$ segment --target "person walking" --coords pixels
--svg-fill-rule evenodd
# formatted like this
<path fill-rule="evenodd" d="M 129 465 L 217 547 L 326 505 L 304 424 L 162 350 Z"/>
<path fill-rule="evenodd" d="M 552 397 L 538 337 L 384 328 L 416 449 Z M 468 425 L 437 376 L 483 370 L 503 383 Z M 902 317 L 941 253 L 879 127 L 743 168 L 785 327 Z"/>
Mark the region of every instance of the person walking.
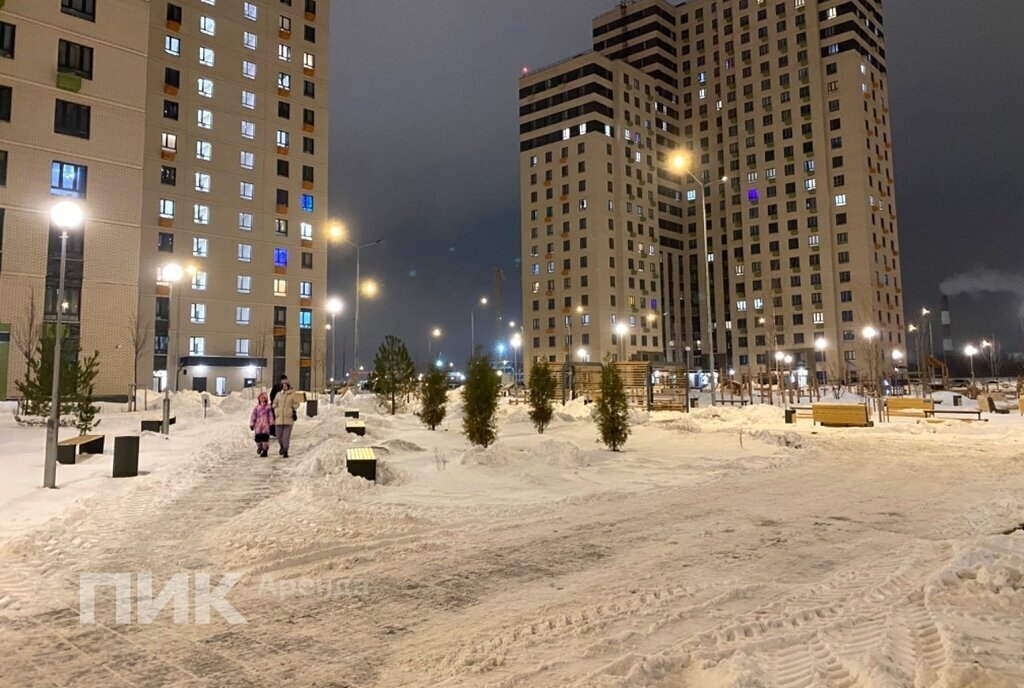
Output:
<path fill-rule="evenodd" d="M 281 375 L 279 381 L 273 385 L 270 392 L 269 401 L 272 407 L 277 396 L 281 390 L 282 384 L 288 381 L 287 375 Z M 272 424 L 269 431 L 270 436 L 275 437 L 277 436 L 276 430 L 276 426 Z"/>
<path fill-rule="evenodd" d="M 269 449 L 270 428 L 274 425 L 274 411 L 265 392 L 260 392 L 257 405 L 253 410 L 250 419 L 250 428 L 254 433 L 258 456 L 267 457 Z"/>
<path fill-rule="evenodd" d="M 288 454 L 292 429 L 297 417 L 297 410 L 299 406 L 299 399 L 286 378 L 281 381 L 281 389 L 276 396 L 273 405 L 275 424 L 279 446 L 279 452 L 284 458 L 288 458 Z"/>

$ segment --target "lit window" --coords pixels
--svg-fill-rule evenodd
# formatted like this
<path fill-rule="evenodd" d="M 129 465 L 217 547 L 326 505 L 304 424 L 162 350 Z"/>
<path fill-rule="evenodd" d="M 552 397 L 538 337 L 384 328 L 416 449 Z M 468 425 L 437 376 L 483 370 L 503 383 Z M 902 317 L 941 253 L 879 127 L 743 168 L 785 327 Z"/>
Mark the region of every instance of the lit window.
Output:
<path fill-rule="evenodd" d="M 846 194 L 837 194 L 835 197 L 835 205 L 838 207 L 846 206 L 847 202 Z"/>
<path fill-rule="evenodd" d="M 312 311 L 308 309 L 301 309 L 299 317 L 299 325 L 300 329 L 311 329 L 312 325 Z"/>
<path fill-rule="evenodd" d="M 236 288 L 238 293 L 247 294 L 251 293 L 251 284 L 252 278 L 248 275 L 237 275 Z"/>
<path fill-rule="evenodd" d="M 301 222 L 300 225 L 300 236 L 302 240 L 312 241 L 313 237 L 313 226 L 311 223 Z"/>
<path fill-rule="evenodd" d="M 216 31 L 216 22 L 212 17 L 202 16 L 200 19 L 200 29 L 201 33 L 209 35 L 215 35 Z"/>
<path fill-rule="evenodd" d="M 290 136 L 288 131 L 278 130 L 276 135 L 277 147 L 282 148 L 289 148 L 290 144 Z"/>
<path fill-rule="evenodd" d="M 290 91 L 290 75 L 283 73 L 279 73 L 278 78 L 278 89 L 285 91 Z"/>
<path fill-rule="evenodd" d="M 242 306 L 238 306 L 236 309 L 236 324 L 241 325 L 249 325 L 251 321 L 251 311 L 250 307 Z"/>
<path fill-rule="evenodd" d="M 197 159 L 208 161 L 212 159 L 212 143 L 205 141 L 197 141 L 196 148 L 196 155 Z"/>
<path fill-rule="evenodd" d="M 308 299 L 312 298 L 312 282 L 302 281 L 300 284 L 300 298 L 304 299 Z"/>
<path fill-rule="evenodd" d="M 278 55 L 280 60 L 287 62 L 291 62 L 291 47 L 285 44 L 279 44 L 278 51 Z"/>
<path fill-rule="evenodd" d="M 242 70 L 243 76 L 249 79 L 255 79 L 257 71 L 256 64 L 252 62 L 248 61 L 243 61 L 242 66 Z"/>
<path fill-rule="evenodd" d="M 697 197 L 697 192 L 694 190 L 688 190 L 687 193 L 687 201 L 691 202 L 696 201 Z"/>
<path fill-rule="evenodd" d="M 283 15 L 279 15 L 279 31 L 287 32 L 290 33 L 291 29 L 291 19 Z"/>
<path fill-rule="evenodd" d="M 250 348 L 250 340 L 246 338 L 236 338 L 236 356 L 248 356 Z"/>
<path fill-rule="evenodd" d="M 207 286 L 207 274 L 204 272 L 196 272 L 192 277 L 192 290 L 206 290 Z"/>
<path fill-rule="evenodd" d="M 194 324 L 202 324 L 206 322 L 206 305 L 204 304 L 193 303 L 190 307 L 190 321 Z"/>
<path fill-rule="evenodd" d="M 744 300 L 740 300 L 736 302 L 737 312 L 745 312 L 747 309 L 747 302 Z"/>
<path fill-rule="evenodd" d="M 242 96 L 241 100 L 243 108 L 251 109 L 255 109 L 255 103 L 256 97 L 254 93 L 242 90 Z"/>
<path fill-rule="evenodd" d="M 245 169 L 249 169 L 250 170 L 254 168 L 254 153 L 245 151 L 242 151 L 240 155 L 240 166 Z"/>
<path fill-rule="evenodd" d="M 167 219 L 173 219 L 175 214 L 175 201 L 168 199 L 160 199 L 159 206 L 159 217 Z"/>
<path fill-rule="evenodd" d="M 210 220 L 210 211 L 209 206 L 201 204 L 194 204 L 194 221 L 196 224 L 205 225 L 209 224 Z"/>
<path fill-rule="evenodd" d="M 176 141 L 176 134 L 166 133 L 161 134 L 162 150 L 173 153 L 177 150 Z"/>
<path fill-rule="evenodd" d="M 209 193 L 211 189 L 211 175 L 204 173 L 198 171 L 195 175 L 195 190 L 204 193 Z"/>
<path fill-rule="evenodd" d="M 304 53 L 303 58 L 303 65 L 304 69 L 312 70 L 314 69 L 315 59 L 314 55 L 309 53 Z M 582 128 L 586 126 L 581 124 L 581 133 L 585 133 L 585 129 Z"/>
<path fill-rule="evenodd" d="M 285 248 L 274 248 L 274 264 L 278 267 L 287 267 L 288 261 L 288 250 Z"/>
<path fill-rule="evenodd" d="M 202 66 L 214 67 L 215 55 L 212 49 L 205 47 L 199 47 L 199 61 Z"/>
<path fill-rule="evenodd" d="M 252 231 L 253 227 L 253 214 L 246 212 L 239 212 L 239 229 L 243 231 Z"/>
<path fill-rule="evenodd" d="M 301 205 L 302 211 L 310 213 L 314 211 L 314 199 L 312 195 L 308 194 L 302 194 L 301 199 Z"/>
<path fill-rule="evenodd" d="M 253 139 L 255 136 L 255 124 L 252 122 L 243 120 L 241 123 L 241 134 L 243 138 L 249 139 Z"/>
<path fill-rule="evenodd" d="M 252 200 L 254 195 L 254 186 L 252 182 L 240 182 L 240 198 L 247 200 Z"/>
<path fill-rule="evenodd" d="M 242 262 L 251 262 L 252 258 L 252 246 L 247 244 L 238 244 L 238 260 Z"/>
<path fill-rule="evenodd" d="M 819 311 L 813 313 L 813 320 L 814 324 L 824 324 L 825 320 L 823 312 Z"/>
<path fill-rule="evenodd" d="M 816 189 L 816 179 L 813 178 L 805 180 L 805 190 L 812 191 Z"/>
<path fill-rule="evenodd" d="M 279 297 L 283 297 L 287 296 L 287 280 L 279 278 L 275 278 L 273 282 L 273 292 L 274 296 Z"/>
<path fill-rule="evenodd" d="M 256 34 L 246 31 L 243 35 L 243 43 L 245 48 L 252 50 L 256 50 L 257 46 L 257 38 Z"/>
<path fill-rule="evenodd" d="M 201 356 L 205 355 L 205 337 L 189 337 L 189 354 L 192 356 Z"/>
<path fill-rule="evenodd" d="M 199 109 L 197 112 L 197 126 L 204 129 L 212 129 L 213 114 L 211 110 Z"/>
<path fill-rule="evenodd" d="M 255 21 L 258 15 L 258 11 L 256 5 L 250 2 L 245 2 L 243 8 L 244 17 L 251 21 Z"/>
<path fill-rule="evenodd" d="M 180 55 L 180 39 L 173 36 L 165 36 L 165 52 L 176 57 Z"/>
<path fill-rule="evenodd" d="M 200 78 L 197 80 L 198 94 L 203 97 L 212 98 L 214 90 L 214 84 L 212 80 L 205 78 Z"/>

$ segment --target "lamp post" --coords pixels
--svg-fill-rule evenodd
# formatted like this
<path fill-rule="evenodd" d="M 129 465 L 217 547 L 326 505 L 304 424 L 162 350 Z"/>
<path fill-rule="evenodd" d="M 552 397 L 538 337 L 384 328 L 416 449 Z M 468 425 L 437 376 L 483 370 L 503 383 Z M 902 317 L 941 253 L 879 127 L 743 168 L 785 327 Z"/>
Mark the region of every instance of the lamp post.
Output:
<path fill-rule="evenodd" d="M 163 417 L 161 429 L 162 434 L 169 435 L 170 402 L 171 372 L 173 367 L 175 391 L 177 391 L 177 372 L 178 368 L 177 359 L 180 354 L 178 350 L 178 339 L 180 335 L 180 319 L 178 317 L 173 335 L 168 325 L 168 346 L 163 405 Z M 173 302 L 173 294 L 174 284 L 180 281 L 185 273 L 180 266 L 174 262 L 163 267 L 161 271 L 161 278 L 168 286 L 168 324 L 171 320 L 171 310 Z M 177 313 L 180 317 L 180 294 Z"/>
<path fill-rule="evenodd" d="M 824 384 L 828 384 L 828 379 L 826 355 L 826 350 L 828 345 L 827 340 L 823 337 L 818 337 L 814 343 L 817 354 L 817 359 L 823 364 Z M 815 376 L 818 380 L 817 370 Z"/>
<path fill-rule="evenodd" d="M 62 355 L 61 350 L 63 331 L 63 308 L 65 293 L 65 281 L 68 231 L 83 228 L 84 214 L 81 206 L 73 201 L 60 201 L 51 208 L 50 217 L 51 223 L 61 231 L 61 247 L 58 288 L 55 302 L 56 318 L 55 327 L 50 416 L 47 428 L 44 467 L 44 488 L 56 488 L 56 470 L 60 413 L 60 371 Z"/>
<path fill-rule="evenodd" d="M 336 377 L 336 316 L 343 310 L 343 304 L 341 300 L 337 298 L 332 298 L 326 303 L 326 308 L 331 317 L 331 322 L 330 326 L 331 332 L 331 358 L 330 375 L 331 379 L 330 400 L 330 404 L 333 406 L 335 402 L 335 386 L 334 381 Z"/>
<path fill-rule="evenodd" d="M 691 157 L 680 150 L 671 156 L 670 163 L 671 167 L 681 178 L 685 175 L 692 179 L 697 185 L 701 214 L 701 257 L 705 280 L 705 296 L 709 361 L 710 365 L 712 388 L 711 405 L 715 406 L 714 391 L 714 376 L 715 366 L 713 312 L 711 293 L 712 288 L 707 247 L 707 215 L 704 183 L 693 174 Z M 728 177 L 722 177 L 721 182 L 726 182 Z"/>
<path fill-rule="evenodd" d="M 359 361 L 358 357 L 359 343 L 360 292 L 367 288 L 367 296 L 373 296 L 377 290 L 376 283 L 370 282 L 364 286 L 361 281 L 361 249 L 383 244 L 383 240 L 379 239 L 362 244 L 357 244 L 348 239 L 346 229 L 340 225 L 334 225 L 330 231 L 330 236 L 333 241 L 347 244 L 356 250 L 355 308 L 354 313 L 354 336 L 353 369 L 359 371 Z"/>
<path fill-rule="evenodd" d="M 428 362 L 433 361 L 432 348 L 433 340 L 438 339 L 442 336 L 442 329 L 435 327 L 430 332 L 428 339 Z"/>
<path fill-rule="evenodd" d="M 625 336 L 629 330 L 625 323 L 620 322 L 615 326 L 614 331 L 618 338 L 620 350 L 620 360 L 625 360 Z"/>
<path fill-rule="evenodd" d="M 975 374 L 973 362 L 974 357 L 979 351 L 975 346 L 968 344 L 964 349 L 964 353 L 968 356 L 970 361 L 971 381 L 971 386 L 972 388 L 976 387 L 975 380 Z"/>
<path fill-rule="evenodd" d="M 473 304 L 471 308 L 471 357 L 475 355 L 476 351 L 475 340 L 475 311 L 477 305 L 486 306 L 489 300 L 485 297 L 481 297 L 478 302 Z"/>
<path fill-rule="evenodd" d="M 894 395 L 899 385 L 898 386 L 899 377 L 899 362 L 903 359 L 904 355 L 903 352 L 898 349 L 894 349 L 891 354 L 893 362 L 893 370 L 894 374 L 892 392 Z"/>
<path fill-rule="evenodd" d="M 571 314 L 567 317 L 566 321 L 568 336 L 567 348 L 569 349 L 569 353 L 568 362 L 571 364 L 573 360 L 572 346 L 574 345 L 573 332 L 573 315 Z M 575 313 L 579 314 L 583 314 L 583 307 L 579 304 L 575 309 Z"/>
<path fill-rule="evenodd" d="M 786 364 L 787 374 L 785 381 L 785 386 L 790 398 L 784 398 L 784 405 L 788 405 L 789 401 L 792 396 L 792 365 L 793 359 L 792 355 L 786 354 L 783 359 L 784 363 Z"/>
<path fill-rule="evenodd" d="M 514 389 L 518 389 L 518 351 L 522 343 L 522 338 L 520 333 L 516 332 L 511 338 L 510 343 L 514 353 L 513 362 Z"/>

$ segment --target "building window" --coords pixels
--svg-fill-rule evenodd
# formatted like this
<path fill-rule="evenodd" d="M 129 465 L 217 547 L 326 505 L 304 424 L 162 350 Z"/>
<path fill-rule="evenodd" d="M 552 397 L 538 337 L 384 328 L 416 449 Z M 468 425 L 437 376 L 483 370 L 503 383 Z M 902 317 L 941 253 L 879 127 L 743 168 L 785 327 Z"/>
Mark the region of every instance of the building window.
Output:
<path fill-rule="evenodd" d="M 240 155 L 240 166 L 244 169 L 252 170 L 254 167 L 254 153 L 245 151 L 242 151 Z"/>
<path fill-rule="evenodd" d="M 205 355 L 205 337 L 193 337 L 195 336 L 189 338 L 189 352 L 190 356 L 201 356 Z"/>
<path fill-rule="evenodd" d="M 215 54 L 212 48 L 205 47 L 199 47 L 199 62 L 202 66 L 213 67 L 215 62 Z"/>
<path fill-rule="evenodd" d="M 283 218 L 275 218 L 275 230 L 276 234 L 283 236 L 288 236 L 288 220 Z"/>
<path fill-rule="evenodd" d="M 288 249 L 279 247 L 274 249 L 274 263 L 276 267 L 287 267 L 288 261 Z"/>
<path fill-rule="evenodd" d="M 161 166 L 161 184 L 175 186 L 176 184 L 176 168 L 168 166 Z"/>
<path fill-rule="evenodd" d="M 161 147 L 163 151 L 170 153 L 175 153 L 177 149 L 176 140 L 176 135 L 172 133 L 164 132 L 161 135 Z"/>
<path fill-rule="evenodd" d="M 212 80 L 205 78 L 199 78 L 197 81 L 198 94 L 203 97 L 212 98 L 214 93 L 214 83 Z"/>
<path fill-rule="evenodd" d="M 197 109 L 197 127 L 205 129 L 212 129 L 213 114 L 210 110 L 202 109 Z"/>
<path fill-rule="evenodd" d="M 283 73 L 278 73 L 278 89 L 284 91 L 290 91 L 290 75 Z"/>
<path fill-rule="evenodd" d="M 246 326 L 250 324 L 251 320 L 251 311 L 250 307 L 244 306 L 238 306 L 236 309 L 236 324 Z"/>
<path fill-rule="evenodd" d="M 202 16 L 200 19 L 200 31 L 204 34 L 213 36 L 216 32 L 216 22 L 212 17 Z"/>
<path fill-rule="evenodd" d="M 254 93 L 243 90 L 241 100 L 243 107 L 247 109 L 255 109 L 255 101 L 256 97 Z"/>
<path fill-rule="evenodd" d="M 247 244 L 238 244 L 238 260 L 242 262 L 251 262 L 252 258 L 252 246 Z"/>
<path fill-rule="evenodd" d="M 287 297 L 287 280 L 279 278 L 275 278 L 273 282 L 273 293 L 275 297 Z"/>
<path fill-rule="evenodd" d="M 315 58 L 313 54 L 309 53 L 303 53 L 303 67 L 308 70 L 313 70 L 315 63 Z"/>
<path fill-rule="evenodd" d="M 243 294 L 247 294 L 251 293 L 251 276 L 247 275 L 238 275 L 237 277 L 236 288 L 237 292 Z"/>
<path fill-rule="evenodd" d="M 237 338 L 236 341 L 235 352 L 236 356 L 241 356 L 245 357 L 249 356 L 250 348 L 250 340 L 246 338 Z"/>
<path fill-rule="evenodd" d="M 313 237 L 313 226 L 311 223 L 303 222 L 300 225 L 300 239 L 308 241 L 312 241 Z"/>
<path fill-rule="evenodd" d="M 278 47 L 278 56 L 280 60 L 287 62 L 291 62 L 291 47 L 286 44 L 281 43 Z"/>
<path fill-rule="evenodd" d="M 282 130 L 278 130 L 276 136 L 276 144 L 278 148 L 283 148 L 287 149 L 289 147 L 290 137 L 289 132 Z"/>
<path fill-rule="evenodd" d="M 278 117 L 286 120 L 290 119 L 290 104 L 283 101 L 278 101 Z"/>
<path fill-rule="evenodd" d="M 91 21 L 95 21 L 95 0 L 61 0 L 61 12 L 73 16 L 85 19 Z"/>
<path fill-rule="evenodd" d="M 254 184 L 250 182 L 240 182 L 240 197 L 245 200 L 252 200 L 254 195 Z"/>
<path fill-rule="evenodd" d="M 254 139 L 255 135 L 255 124 L 252 122 L 243 120 L 241 123 L 241 136 L 246 139 Z"/>
<path fill-rule="evenodd" d="M 15 43 L 16 27 L 15 25 L 0 21 L 0 57 L 4 57 L 13 59 L 15 51 Z"/>
<path fill-rule="evenodd" d="M 836 194 L 835 197 L 835 205 L 838 207 L 846 206 L 847 200 L 846 194 Z"/>
<path fill-rule="evenodd" d="M 312 329 L 312 311 L 308 309 L 300 309 L 299 326 L 300 329 Z"/>
<path fill-rule="evenodd" d="M 180 71 L 169 67 L 165 69 L 164 84 L 167 86 L 177 89 L 180 85 Z"/>
<path fill-rule="evenodd" d="M 168 199 L 160 199 L 159 204 L 159 217 L 166 219 L 173 219 L 175 215 L 175 201 Z"/>
<path fill-rule="evenodd" d="M 279 31 L 283 32 L 290 33 L 291 29 L 291 19 L 288 17 L 280 14 L 279 19 Z"/>
<path fill-rule="evenodd" d="M 12 99 L 13 91 L 11 87 L 4 85 L 0 85 L 0 121 L 10 122 L 11 116 Z"/>
<path fill-rule="evenodd" d="M 277 175 L 281 177 L 288 178 L 290 174 L 290 166 L 288 160 L 278 159 L 276 167 L 277 167 Z"/>
<path fill-rule="evenodd" d="M 314 154 L 314 139 L 307 137 L 303 137 L 303 153 L 310 154 Z"/>
<path fill-rule="evenodd" d="M 209 206 L 202 204 L 194 204 L 194 223 L 201 225 L 208 225 L 210 221 L 210 210 Z"/>
<path fill-rule="evenodd" d="M 166 252 L 173 253 L 174 247 L 174 235 L 171 233 L 160 232 L 158 235 L 158 252 Z"/>
<path fill-rule="evenodd" d="M 300 284 L 300 298 L 305 299 L 312 299 L 312 282 L 301 281 Z"/>
<path fill-rule="evenodd" d="M 55 104 L 54 132 L 85 139 L 90 138 L 91 107 L 58 99 Z"/>
<path fill-rule="evenodd" d="M 313 269 L 313 254 L 310 252 L 302 252 L 301 257 L 301 264 L 303 269 Z"/>
<path fill-rule="evenodd" d="M 51 168 L 51 182 L 50 195 L 67 196 L 78 198 L 86 198 L 87 166 L 58 161 L 53 161 Z"/>
<path fill-rule="evenodd" d="M 178 37 L 167 35 L 169 36 L 165 36 L 165 52 L 170 55 L 175 56 L 180 56 L 180 40 Z"/>
<path fill-rule="evenodd" d="M 304 25 L 304 39 L 306 42 L 315 43 L 316 41 L 316 32 L 315 27 L 308 25 Z"/>
<path fill-rule="evenodd" d="M 303 212 L 312 213 L 314 210 L 314 199 L 312 195 L 306 194 L 302 194 L 301 199 L 301 207 Z"/>
<path fill-rule="evenodd" d="M 195 272 L 192 276 L 192 280 L 191 285 L 193 290 L 206 290 L 207 286 L 207 273 L 199 271 L 201 272 Z"/>
<path fill-rule="evenodd" d="M 315 86 L 314 82 L 308 80 L 304 80 L 303 85 L 303 96 L 310 98 L 315 98 Z"/>
<path fill-rule="evenodd" d="M 206 321 L 206 304 L 192 303 L 190 309 L 190 320 L 192 324 L 204 324 Z"/>
<path fill-rule="evenodd" d="M 168 3 L 166 9 L 166 20 L 180 25 L 182 20 L 182 8 L 179 6 L 172 3 Z"/>
<path fill-rule="evenodd" d="M 211 176 L 205 173 L 197 172 L 195 175 L 195 190 L 204 193 L 209 193 L 211 189 Z"/>
<path fill-rule="evenodd" d="M 258 11 L 256 5 L 250 2 L 245 2 L 243 6 L 243 13 L 245 18 L 251 21 L 256 21 L 258 15 Z"/>
<path fill-rule="evenodd" d="M 312 127 L 315 125 L 315 112 L 310 109 L 303 109 L 303 124 Z"/>
<path fill-rule="evenodd" d="M 199 140 L 196 145 L 196 158 L 201 160 L 208 161 L 212 160 L 212 144 L 209 142 Z"/>
<path fill-rule="evenodd" d="M 253 214 L 246 212 L 240 212 L 239 215 L 239 229 L 242 231 L 252 231 L 253 225 Z"/>
<path fill-rule="evenodd" d="M 256 34 L 247 31 L 243 33 L 243 43 L 244 47 L 250 50 L 256 50 L 257 46 L 257 38 Z"/>

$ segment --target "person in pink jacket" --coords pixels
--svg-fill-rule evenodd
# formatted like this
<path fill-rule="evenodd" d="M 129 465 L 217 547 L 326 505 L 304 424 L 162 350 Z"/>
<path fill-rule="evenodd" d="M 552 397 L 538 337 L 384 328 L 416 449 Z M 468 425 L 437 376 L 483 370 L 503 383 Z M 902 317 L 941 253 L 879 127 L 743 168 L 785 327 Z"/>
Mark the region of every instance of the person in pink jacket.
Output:
<path fill-rule="evenodd" d="M 275 423 L 275 417 L 273 408 L 270 404 L 266 392 L 260 392 L 257 405 L 253 410 L 250 419 L 250 428 L 255 434 L 255 441 L 257 445 L 257 456 L 267 457 L 269 448 L 270 429 Z"/>

